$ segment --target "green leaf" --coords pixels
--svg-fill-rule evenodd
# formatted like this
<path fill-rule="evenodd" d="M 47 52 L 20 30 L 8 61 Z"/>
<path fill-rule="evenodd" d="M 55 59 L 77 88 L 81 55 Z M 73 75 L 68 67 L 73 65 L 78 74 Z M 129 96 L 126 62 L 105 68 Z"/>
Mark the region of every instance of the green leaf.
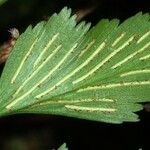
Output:
<path fill-rule="evenodd" d="M 66 143 L 65 143 L 59 147 L 58 150 L 68 150 L 67 146 L 66 148 Z"/>
<path fill-rule="evenodd" d="M 124 121 L 138 121 L 138 117 L 134 112 L 141 110 L 142 108 L 141 102 L 150 101 L 150 30 L 149 14 L 145 14 L 139 13 L 119 25 L 119 21 L 116 19 L 110 21 L 106 19 L 102 20 L 88 32 L 90 25 L 82 22 L 76 26 L 75 16 L 70 16 L 72 10 L 65 8 L 58 14 L 55 14 L 50 18 L 48 22 L 41 22 L 33 28 L 30 25 L 25 32 L 19 38 L 5 66 L 0 82 L 0 106 L 1 114 L 22 113 L 40 113 L 62 115 L 86 119 L 114 123 L 120 123 Z"/>
<path fill-rule="evenodd" d="M 0 5 L 1 5 L 7 1 L 8 0 L 0 0 Z"/>

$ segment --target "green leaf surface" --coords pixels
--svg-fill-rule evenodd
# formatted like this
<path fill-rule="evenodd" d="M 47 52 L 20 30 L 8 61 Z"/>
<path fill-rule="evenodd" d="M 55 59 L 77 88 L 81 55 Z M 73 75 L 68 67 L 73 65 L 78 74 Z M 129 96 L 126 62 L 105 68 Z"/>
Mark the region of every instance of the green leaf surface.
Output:
<path fill-rule="evenodd" d="M 58 150 L 68 150 L 67 146 L 66 148 L 66 143 L 65 143 L 59 147 Z"/>
<path fill-rule="evenodd" d="M 139 13 L 120 24 L 118 20 L 116 19 L 110 21 L 106 19 L 101 20 L 96 26 L 89 30 L 90 25 L 83 22 L 76 25 L 75 16 L 71 16 L 71 9 L 64 8 L 59 14 L 55 14 L 50 18 L 48 22 L 42 22 L 38 24 L 33 28 L 30 25 L 23 34 L 19 38 L 5 66 L 0 82 L 0 104 L 1 114 L 22 113 L 40 113 L 62 115 L 86 119 L 114 123 L 120 123 L 124 121 L 138 121 L 138 117 L 134 112 L 141 110 L 143 106 L 138 103 L 150 101 L 150 29 L 149 14 L 145 14 Z"/>

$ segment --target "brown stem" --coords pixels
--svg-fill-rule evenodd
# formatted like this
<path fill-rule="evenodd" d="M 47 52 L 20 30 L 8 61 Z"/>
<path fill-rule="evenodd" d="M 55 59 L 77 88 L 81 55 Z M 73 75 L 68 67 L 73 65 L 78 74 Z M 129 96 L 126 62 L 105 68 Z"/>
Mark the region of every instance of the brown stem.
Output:
<path fill-rule="evenodd" d="M 7 59 L 11 51 L 15 44 L 17 39 L 19 36 L 19 31 L 15 28 L 13 28 L 8 31 L 12 34 L 11 35 L 10 39 L 1 46 L 0 47 L 0 64 L 4 63 Z"/>

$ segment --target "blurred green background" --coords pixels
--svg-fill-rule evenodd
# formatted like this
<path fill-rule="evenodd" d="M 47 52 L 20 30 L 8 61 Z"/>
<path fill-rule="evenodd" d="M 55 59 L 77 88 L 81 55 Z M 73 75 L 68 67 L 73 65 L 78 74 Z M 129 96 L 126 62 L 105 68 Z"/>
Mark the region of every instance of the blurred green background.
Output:
<path fill-rule="evenodd" d="M 108 150 L 112 149 L 117 150 L 137 150 L 141 148 L 144 150 L 149 150 L 150 148 L 149 141 L 148 137 L 150 133 L 150 113 L 144 110 L 138 113 L 140 115 L 141 121 L 136 123 L 126 123 L 119 125 L 115 125 L 103 123 L 64 117 L 45 115 L 35 115 L 31 114 L 25 115 L 17 115 L 0 118 L 0 150 L 50 150 L 54 148 L 58 148 L 62 143 L 66 142 L 70 150 Z M 63 0 L 28 0 L 24 1 L 18 0 L 9 0 L 0 7 L 0 44 L 8 40 L 10 36 L 9 29 L 14 27 L 18 29 L 22 33 L 30 24 L 34 25 L 42 20 L 47 20 L 49 16 L 55 12 L 58 12 L 65 6 L 71 7 L 74 13 L 77 12 L 82 13 L 93 8 L 92 11 L 83 18 L 85 20 L 92 23 L 94 26 L 101 18 L 118 18 L 122 21 L 140 11 L 145 12 L 150 12 L 150 0 L 138 0 L 134 1 L 128 0 Z M 0 65 L 2 71 L 4 65 Z"/>

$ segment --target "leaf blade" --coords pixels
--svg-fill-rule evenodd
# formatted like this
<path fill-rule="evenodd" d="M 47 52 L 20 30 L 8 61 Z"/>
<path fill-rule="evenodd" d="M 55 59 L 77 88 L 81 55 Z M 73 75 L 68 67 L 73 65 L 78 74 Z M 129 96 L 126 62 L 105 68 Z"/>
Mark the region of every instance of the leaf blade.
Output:
<path fill-rule="evenodd" d="M 0 94 L 3 95 L 1 103 L 4 111 L 10 111 L 18 113 L 24 112 L 39 113 L 45 113 L 68 116 L 112 123 L 121 123 L 124 121 L 138 121 L 138 117 L 134 112 L 141 110 L 142 106 L 137 103 L 142 102 L 150 101 L 150 75 L 150 65 L 149 60 L 150 50 L 150 28 L 149 15 L 140 13 L 126 20 L 126 21 L 119 25 L 119 21 L 115 19 L 111 21 L 105 19 L 100 22 L 88 32 L 89 26 L 83 22 L 78 25 L 76 25 L 75 17 L 70 17 L 70 10 L 64 8 L 58 15 L 56 14 L 51 17 L 48 23 L 42 22 L 32 29 L 30 26 L 24 34 L 23 34 L 9 59 L 1 79 L 0 88 L 4 90 Z M 20 48 L 27 47 L 26 51 L 21 53 L 18 49 Z M 17 57 L 17 51 L 19 57 L 18 61 L 13 59 Z M 11 68 L 11 63 L 15 63 L 13 68 Z M 4 93 L 7 89 L 9 95 Z"/>

